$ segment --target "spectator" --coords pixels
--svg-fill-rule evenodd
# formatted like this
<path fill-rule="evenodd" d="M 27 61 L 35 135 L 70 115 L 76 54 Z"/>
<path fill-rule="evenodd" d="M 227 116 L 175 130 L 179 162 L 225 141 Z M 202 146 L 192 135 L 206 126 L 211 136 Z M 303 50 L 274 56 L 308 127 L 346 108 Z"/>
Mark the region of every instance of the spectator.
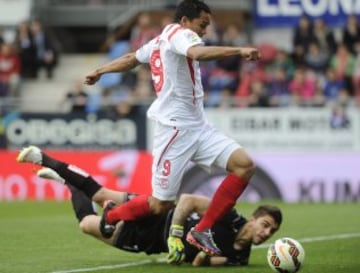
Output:
<path fill-rule="evenodd" d="M 133 107 L 131 101 L 130 97 L 124 93 L 123 95 L 117 94 L 120 96 L 116 97 L 115 98 L 115 102 L 110 108 L 108 113 L 109 117 L 116 119 L 124 117 L 127 117 L 133 113 L 134 113 L 136 108 Z"/>
<path fill-rule="evenodd" d="M 274 62 L 275 58 L 277 57 L 278 49 L 274 44 L 266 42 L 259 44 L 258 47 L 261 53 L 261 63 L 268 65 L 273 62 Z"/>
<path fill-rule="evenodd" d="M 148 103 L 151 102 L 155 95 L 154 89 L 152 83 L 152 78 L 150 69 L 147 67 L 141 66 L 143 67 L 139 67 L 136 73 L 136 83 L 133 89 L 133 93 L 134 97 L 139 103 L 139 108 L 146 112 L 148 107 Z"/>
<path fill-rule="evenodd" d="M 304 62 L 307 67 L 310 68 L 316 72 L 321 74 L 322 72 L 323 74 L 326 69 L 328 64 L 329 56 L 326 52 L 327 51 L 322 51 L 317 43 L 318 42 L 311 42 L 309 46 L 309 50 L 305 53 L 305 58 Z"/>
<path fill-rule="evenodd" d="M 336 73 L 333 69 L 329 68 L 330 69 L 327 69 L 326 73 L 320 85 L 323 91 L 323 93 L 327 101 L 331 102 L 336 100 L 340 91 L 344 88 L 344 82 L 343 80 L 336 77 Z"/>
<path fill-rule="evenodd" d="M 323 52 L 328 55 L 336 53 L 337 45 L 333 31 L 327 26 L 322 18 L 317 18 L 314 22 L 314 40 L 318 45 L 321 52 Z"/>
<path fill-rule="evenodd" d="M 250 86 L 250 91 L 248 107 L 268 107 L 269 105 L 269 97 L 266 88 L 262 82 L 260 81 L 253 81 Z"/>
<path fill-rule="evenodd" d="M 150 15 L 147 13 L 142 13 L 140 14 L 139 14 L 135 25 L 132 30 L 130 36 L 131 50 L 133 51 L 137 50 L 140 46 L 146 43 L 157 36 L 159 34 L 159 30 L 152 25 L 152 21 Z"/>
<path fill-rule="evenodd" d="M 233 94 L 232 90 L 226 89 L 222 89 L 219 95 L 221 95 L 220 96 L 217 107 L 223 109 L 227 109 L 232 108 L 235 104 L 233 100 Z"/>
<path fill-rule="evenodd" d="M 218 68 L 213 68 L 210 73 L 208 80 L 210 90 L 208 91 L 211 93 L 216 93 L 218 94 L 223 88 L 227 88 L 235 91 L 237 83 L 237 78 L 236 80 L 237 73 L 233 72 L 232 74 L 224 69 Z"/>
<path fill-rule="evenodd" d="M 346 89 L 348 89 L 351 95 L 355 94 L 354 93 L 352 82 L 352 77 L 354 72 L 355 64 L 355 59 L 353 55 L 349 52 L 347 48 L 344 44 L 340 44 L 338 47 L 336 54 L 332 56 L 330 65 L 332 69 L 334 69 L 337 79 L 342 80 L 344 81 Z"/>
<path fill-rule="evenodd" d="M 292 98 L 292 102 L 296 105 L 305 106 L 311 106 L 312 101 L 316 93 L 316 79 L 313 73 L 302 68 L 298 68 L 295 72 L 294 78 L 291 81 L 289 85 L 289 89 L 291 93 Z"/>
<path fill-rule="evenodd" d="M 130 28 L 129 24 L 132 22 L 130 20 L 128 24 L 118 26 L 114 31 L 113 30 L 101 45 L 100 48 L 101 53 L 102 52 L 109 52 L 114 43 L 118 42 L 119 41 L 126 41 L 129 45 L 129 39 L 128 39 Z"/>
<path fill-rule="evenodd" d="M 269 75 L 265 73 L 265 71 L 262 66 L 258 63 L 254 62 L 248 62 L 243 64 L 239 73 L 239 82 L 236 89 L 235 94 L 237 98 L 237 106 L 239 107 L 243 107 L 247 106 L 247 100 L 250 95 L 251 83 L 255 81 L 257 81 L 268 82 L 269 78 Z"/>
<path fill-rule="evenodd" d="M 273 74 L 268 83 L 269 102 L 270 106 L 277 107 L 289 106 L 290 102 L 289 80 L 287 78 L 286 71 L 280 67 L 273 73 Z"/>
<path fill-rule="evenodd" d="M 353 53 L 351 54 L 356 54 L 356 48 L 360 43 L 360 27 L 358 23 L 357 18 L 355 15 L 349 15 L 345 26 L 342 31 L 342 41 L 345 46 L 349 52 Z"/>
<path fill-rule="evenodd" d="M 247 33 L 242 32 L 239 27 L 235 24 L 229 24 L 226 28 L 222 38 L 222 44 L 232 46 L 245 46 L 249 44 L 249 39 L 246 34 Z"/>
<path fill-rule="evenodd" d="M 72 88 L 69 91 L 64 99 L 63 103 L 67 103 L 69 105 L 71 114 L 72 113 L 86 113 L 86 108 L 88 101 L 88 95 L 86 91 L 84 90 L 84 86 L 80 80 L 76 80 L 73 84 Z"/>
<path fill-rule="evenodd" d="M 217 46 L 221 44 L 221 39 L 216 25 L 215 22 L 212 22 L 208 27 L 207 32 L 204 36 L 203 38 L 204 42 L 206 45 Z"/>
<path fill-rule="evenodd" d="M 313 29 L 312 25 L 309 18 L 306 16 L 302 16 L 299 21 L 298 25 L 295 29 L 293 39 L 293 54 L 294 60 L 296 64 L 300 65 L 303 63 L 303 59 L 305 55 L 308 50 L 310 43 L 314 40 Z"/>
<path fill-rule="evenodd" d="M 0 46 L 0 97 L 12 96 L 16 96 L 18 89 L 20 81 L 20 73 L 21 69 L 20 64 L 20 60 L 19 56 L 15 53 L 14 48 L 9 44 L 5 43 Z"/>
<path fill-rule="evenodd" d="M 312 101 L 309 105 L 313 107 L 324 107 L 327 103 L 327 101 L 322 89 L 319 85 L 318 83 L 315 90 L 315 93 L 312 99 Z"/>
<path fill-rule="evenodd" d="M 40 21 L 35 20 L 31 24 L 31 31 L 36 48 L 36 77 L 39 69 L 44 68 L 46 72 L 47 78 L 51 79 L 53 76 L 53 71 L 57 63 L 57 54 L 54 43 L 50 36 L 46 31 Z"/>
<path fill-rule="evenodd" d="M 241 32 L 238 26 L 234 24 L 229 24 L 226 28 L 224 33 L 222 37 L 222 44 L 226 46 L 233 46 L 244 47 L 244 46 L 248 45 L 249 41 L 245 34 Z M 232 77 L 235 82 L 236 78 L 238 69 L 239 70 L 241 62 L 241 58 L 237 56 L 233 56 L 228 58 L 220 60 L 217 61 L 217 66 L 222 69 L 224 70 L 224 72 L 228 74 L 228 77 Z"/>
<path fill-rule="evenodd" d="M 235 91 L 237 86 L 238 76 L 238 72 L 240 68 L 241 60 L 238 56 L 234 56 L 219 60 L 206 64 L 211 67 L 214 63 L 216 67 L 213 66 L 209 73 L 209 77 L 204 78 L 208 80 L 209 88 L 209 105 L 217 106 L 220 102 L 219 100 L 222 95 L 223 90 Z M 223 35 L 221 38 L 221 44 L 228 46 L 243 46 L 247 44 L 248 40 L 246 36 L 242 34 L 238 26 L 234 24 L 231 24 L 227 26 Z M 215 45 L 220 40 L 217 40 L 217 31 L 215 25 L 209 28 L 213 30 L 209 34 L 208 39 L 212 36 L 212 41 L 207 40 L 207 44 Z"/>
<path fill-rule="evenodd" d="M 343 129 L 348 128 L 349 124 L 350 126 L 350 121 L 347 115 L 344 107 L 340 105 L 336 105 L 333 109 L 330 121 L 330 124 L 331 128 L 336 129 Z"/>
<path fill-rule="evenodd" d="M 113 60 L 127 53 L 130 49 L 130 45 L 128 40 L 122 39 L 118 39 L 114 41 L 111 43 L 107 56 L 107 61 Z M 110 73 L 106 75 L 100 79 L 99 84 L 103 89 L 108 88 L 112 88 L 118 86 L 123 82 L 123 78 L 124 74 L 122 73 Z"/>
<path fill-rule="evenodd" d="M 347 107 L 352 104 L 352 101 L 350 95 L 349 97 L 349 92 L 346 88 L 342 88 L 339 92 L 335 103 L 343 107 Z"/>
<path fill-rule="evenodd" d="M 267 65 L 266 69 L 267 73 L 271 74 L 279 69 L 284 70 L 286 77 L 288 80 L 292 78 L 294 74 L 295 68 L 294 64 L 292 60 L 289 56 L 287 52 L 283 50 L 278 50 L 276 54 L 275 58 L 273 62 Z"/>
<path fill-rule="evenodd" d="M 28 78 L 32 79 L 36 78 L 37 65 L 36 56 L 37 56 L 36 51 L 36 46 L 34 42 L 33 37 L 30 30 L 28 22 L 22 22 L 17 26 L 17 30 L 15 39 L 15 43 L 20 56 L 21 66 L 21 78 Z"/>

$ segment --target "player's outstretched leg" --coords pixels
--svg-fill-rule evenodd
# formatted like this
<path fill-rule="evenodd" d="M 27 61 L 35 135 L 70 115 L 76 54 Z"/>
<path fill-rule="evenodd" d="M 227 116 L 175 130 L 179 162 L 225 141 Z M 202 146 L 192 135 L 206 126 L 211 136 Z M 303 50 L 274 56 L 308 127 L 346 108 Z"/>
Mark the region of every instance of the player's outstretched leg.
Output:
<path fill-rule="evenodd" d="M 103 213 L 101 219 L 99 228 L 101 233 L 104 238 L 110 238 L 115 230 L 115 225 L 107 223 L 106 220 L 107 213 L 117 205 L 113 202 L 114 201 L 109 200 L 105 202 L 104 201 L 104 206 Z"/>
<path fill-rule="evenodd" d="M 207 229 L 203 231 L 196 231 L 193 227 L 188 233 L 186 239 L 190 244 L 205 252 L 207 254 L 211 256 L 219 256 L 221 255 L 221 251 L 217 246 L 213 239 L 212 233 L 210 229 Z"/>
<path fill-rule="evenodd" d="M 69 189 L 71 193 L 71 201 L 75 215 L 79 222 L 80 223 L 83 219 L 85 217 L 89 215 L 97 215 L 92 203 L 91 199 L 85 195 L 85 193 L 70 184 L 66 184 Z M 48 168 L 43 168 L 37 171 L 37 176 L 46 179 L 54 180 L 65 184 L 65 180 L 65 179 L 60 176 L 55 170 Z"/>
<path fill-rule="evenodd" d="M 68 164 L 51 157 L 42 151 L 39 147 L 34 146 L 30 146 L 22 149 L 17 157 L 17 161 L 21 163 L 32 163 L 46 167 L 52 170 L 45 169 L 41 170 L 40 173 L 42 177 L 47 178 L 54 179 L 73 186 L 84 192 L 90 199 L 100 190 L 102 186 L 95 181 L 88 173 L 81 169 L 73 165 Z M 51 177 L 46 177 L 47 174 Z"/>
<path fill-rule="evenodd" d="M 48 168 L 43 168 L 38 171 L 37 172 L 37 176 L 41 177 L 41 178 L 54 180 L 62 183 L 65 184 L 65 179 L 60 176 L 57 172 L 52 169 Z"/>
<path fill-rule="evenodd" d="M 42 161 L 43 159 L 41 149 L 35 146 L 28 146 L 30 147 L 26 147 L 21 150 L 17 157 L 17 161 L 21 163 L 33 163 L 38 165 L 42 165 Z"/>

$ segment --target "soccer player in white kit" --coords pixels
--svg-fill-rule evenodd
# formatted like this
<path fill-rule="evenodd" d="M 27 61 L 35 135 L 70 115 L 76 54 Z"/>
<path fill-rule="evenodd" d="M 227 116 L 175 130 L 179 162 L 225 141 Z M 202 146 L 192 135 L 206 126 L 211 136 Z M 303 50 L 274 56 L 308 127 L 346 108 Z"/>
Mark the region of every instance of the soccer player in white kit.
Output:
<path fill-rule="evenodd" d="M 174 23 L 166 26 L 159 36 L 148 42 L 135 52 L 126 54 L 113 61 L 98 68 L 86 75 L 85 83 L 91 85 L 97 82 L 104 73 L 128 71 L 141 64 L 150 64 L 153 82 L 157 97 L 148 110 L 148 117 L 156 122 L 154 137 L 152 177 L 152 196 L 141 195 L 125 204 L 109 210 L 105 210 L 101 225 L 102 232 L 106 233 L 107 227 L 112 225 L 121 220 L 134 220 L 152 214 L 158 214 L 170 209 L 174 204 L 187 163 L 191 161 L 209 170 L 214 166 L 220 167 L 228 171 L 228 175 L 218 188 L 208 209 L 201 221 L 192 231 L 187 234 L 187 240 L 209 255 L 220 255 L 220 251 L 212 240 L 211 229 L 212 225 L 232 208 L 238 198 L 245 189 L 255 169 L 254 163 L 239 144 L 226 136 L 208 123 L 204 113 L 203 101 L 204 93 L 201 81 L 199 61 L 213 60 L 236 55 L 250 61 L 259 60 L 260 56 L 258 49 L 249 47 L 245 48 L 221 46 L 205 46 L 201 38 L 206 32 L 206 28 L 210 24 L 211 14 L 210 8 L 203 2 L 199 0 L 184 0 L 177 6 Z M 183 245 L 180 239 L 184 228 L 180 226 L 174 226 L 171 230 L 168 241 L 169 255 L 181 257 L 183 252 Z"/>

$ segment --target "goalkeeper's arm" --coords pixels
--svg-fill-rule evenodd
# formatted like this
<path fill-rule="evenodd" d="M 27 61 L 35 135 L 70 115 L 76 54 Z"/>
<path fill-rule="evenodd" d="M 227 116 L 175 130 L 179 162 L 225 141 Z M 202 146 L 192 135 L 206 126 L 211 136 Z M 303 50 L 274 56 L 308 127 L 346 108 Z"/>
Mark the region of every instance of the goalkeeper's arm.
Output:
<path fill-rule="evenodd" d="M 219 266 L 227 264 L 228 260 L 226 257 L 216 256 L 217 257 L 212 257 L 208 256 L 205 252 L 201 251 L 196 255 L 192 263 L 193 266 Z"/>
<path fill-rule="evenodd" d="M 201 215 L 204 214 L 207 208 L 210 203 L 210 199 L 206 198 L 206 197 L 188 194 L 182 194 L 176 206 L 173 217 L 169 233 L 169 237 L 167 241 L 168 247 L 169 252 L 167 258 L 167 262 L 170 264 L 181 264 L 185 257 L 184 252 L 184 246 L 182 240 L 184 229 L 183 227 L 186 219 L 192 212 L 196 212 Z"/>
<path fill-rule="evenodd" d="M 174 212 L 171 225 L 183 226 L 187 217 L 193 212 L 195 212 L 199 214 L 199 215 L 203 215 L 205 212 L 210 203 L 210 199 L 206 197 L 197 195 L 189 194 L 182 194 L 180 197 L 175 209 Z"/>

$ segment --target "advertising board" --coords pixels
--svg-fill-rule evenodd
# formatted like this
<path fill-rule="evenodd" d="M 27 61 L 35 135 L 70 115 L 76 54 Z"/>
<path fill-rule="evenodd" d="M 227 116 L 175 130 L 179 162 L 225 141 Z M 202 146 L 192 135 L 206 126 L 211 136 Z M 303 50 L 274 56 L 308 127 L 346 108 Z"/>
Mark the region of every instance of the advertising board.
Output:
<path fill-rule="evenodd" d="M 123 117 L 114 117 L 106 115 L 67 114 L 23 113 L 12 113 L 5 117 L 3 120 L 0 132 L 3 135 L 1 143 L 9 149 L 17 149 L 27 145 L 37 145 L 44 148 L 61 149 L 111 149 L 128 148 L 145 149 L 146 145 L 146 138 L 145 134 L 146 128 L 146 117 L 145 113 L 138 113 L 125 118 Z"/>
<path fill-rule="evenodd" d="M 291 108 L 289 109 L 231 109 L 227 110 L 211 109 L 207 110 L 207 116 L 210 122 L 222 131 L 236 140 L 248 150 L 257 152 L 280 151 L 288 152 L 293 151 L 303 152 L 346 151 L 360 151 L 360 112 L 355 109 L 348 109 L 343 116 L 337 117 L 335 112 L 331 109 L 327 108 Z M 340 119 L 344 120 L 339 122 L 333 122 Z"/>
<path fill-rule="evenodd" d="M 135 150 L 123 150 L 118 152 L 98 151 L 63 151 L 45 150 L 50 155 L 58 159 L 72 164 L 81 168 L 93 176 L 98 183 L 115 190 L 150 194 L 150 177 L 152 157 L 148 153 Z M 42 200 L 65 200 L 70 196 L 66 186 L 60 183 L 43 179 L 36 176 L 36 170 L 40 168 L 30 163 L 25 163 L 21 164 L 16 162 L 17 152 L 1 150 L 0 153 L 1 164 L 0 173 L 0 200 L 12 201 L 17 200 L 25 200 L 29 199 L 41 201 Z"/>
<path fill-rule="evenodd" d="M 253 12 L 254 22 L 257 27 L 293 27 L 297 25 L 300 17 L 304 14 L 313 19 L 320 17 L 330 26 L 335 27 L 344 25 L 349 14 L 353 14 L 360 17 L 360 2 L 355 0 L 278 0 L 255 0 L 254 2 Z"/>
<path fill-rule="evenodd" d="M 359 153 L 252 153 L 251 155 L 257 166 L 257 170 L 245 193 L 241 196 L 240 200 L 251 202 L 263 200 L 282 200 L 286 202 L 360 202 L 360 170 L 356 167 L 360 165 L 360 158 Z M 93 176 L 96 181 L 105 186 L 115 190 L 148 194 L 151 194 L 151 171 L 152 157 L 148 152 L 133 150 L 124 150 L 116 152 L 84 151 L 57 151 L 49 150 L 48 154 L 63 161 L 68 162 L 81 168 Z M 3 150 L 0 154 L 1 161 L 7 163 L 0 167 L 0 201 L 31 200 L 65 200 L 69 198 L 69 192 L 63 184 L 39 178 L 35 174 L 37 167 L 31 164 L 20 164 L 15 161 L 17 153 Z M 216 171 L 210 174 L 190 163 L 185 174 L 180 192 L 197 193 L 211 197 L 225 175 L 224 171 Z"/>

